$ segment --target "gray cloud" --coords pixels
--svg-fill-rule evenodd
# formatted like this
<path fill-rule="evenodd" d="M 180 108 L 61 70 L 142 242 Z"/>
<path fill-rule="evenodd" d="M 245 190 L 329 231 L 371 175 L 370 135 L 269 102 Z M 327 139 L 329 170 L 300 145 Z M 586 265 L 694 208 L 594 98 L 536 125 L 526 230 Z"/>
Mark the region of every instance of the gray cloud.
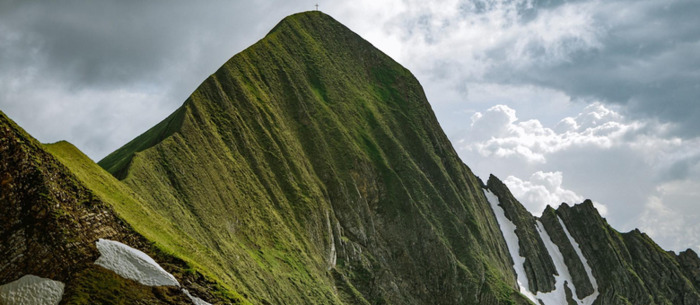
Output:
<path fill-rule="evenodd" d="M 68 1 L 54 2 L 32 1 L 3 1 L 0 5 L 0 108 L 42 141 L 49 142 L 66 139 L 78 145 L 94 158 L 99 159 L 156 123 L 181 104 L 197 85 L 233 55 L 262 37 L 275 23 L 295 9 L 292 4 L 261 1 L 256 3 L 221 1 L 194 3 L 187 1 Z"/>
<path fill-rule="evenodd" d="M 518 76 L 500 79 L 505 74 L 498 70 L 491 71 L 490 78 L 517 83 L 529 83 L 563 90 L 575 98 L 593 99 L 609 103 L 628 105 L 624 112 L 636 118 L 657 118 L 663 121 L 678 123 L 677 134 L 688 136 L 699 136 L 700 124 L 700 106 L 697 102 L 700 95 L 700 30 L 700 18 L 700 1 L 609 1 L 598 3 L 593 13 L 593 25 L 600 29 L 598 36 L 600 47 L 574 51 L 567 60 L 555 65 L 535 65 L 516 72 Z M 530 52 L 537 52 L 536 47 Z M 508 69 L 509 65 L 501 68 Z"/>
<path fill-rule="evenodd" d="M 630 120 L 601 104 L 592 104 L 576 116 L 563 118 L 557 128 L 551 129 L 534 120 L 519 121 L 515 110 L 503 105 L 493 106 L 484 113 L 478 112 L 473 115 L 468 129 L 460 135 L 452 135 L 460 155 L 479 176 L 494 173 L 504 179 L 517 197 L 536 215 L 548 204 L 555 206 L 561 202 L 576 203 L 587 197 L 597 201 L 613 226 L 622 231 L 641 228 L 649 232 L 664 248 L 677 250 L 700 245 L 700 226 L 689 227 L 700 215 L 696 207 L 700 192 L 695 190 L 700 183 L 700 137 L 687 140 L 669 136 L 665 126 L 653 121 Z M 653 218 L 658 214 L 664 218 Z"/>
<path fill-rule="evenodd" d="M 659 214 L 666 216 L 654 232 L 668 248 L 700 247 L 700 226 L 692 230 L 697 238 L 687 240 L 678 225 L 668 220 L 682 214 L 688 224 L 700 217 L 694 207 L 700 195 L 686 190 L 700 186 L 700 119 L 700 30 L 700 3 L 693 0 L 610 0 L 467 0 L 445 1 L 395 0 L 361 0 L 321 3 L 320 7 L 413 71 L 421 81 L 441 123 L 457 147 L 487 141 L 491 135 L 498 139 L 483 149 L 511 154 L 486 157 L 477 152 L 460 150 L 463 161 L 482 175 L 492 172 L 519 185 L 521 193 L 533 199 L 591 198 L 607 206 L 610 220 L 618 229 L 630 229 Z M 275 0 L 249 2 L 219 0 L 195 3 L 190 1 L 34 1 L 0 0 L 0 109 L 43 142 L 67 139 L 97 160 L 143 132 L 175 110 L 198 85 L 230 57 L 255 42 L 286 15 L 313 8 L 314 1 L 295 2 Z M 633 128 L 633 132 L 588 138 L 580 129 L 575 139 L 565 135 L 572 122 L 557 123 L 566 116 L 580 125 L 600 126 L 598 117 L 578 118 L 576 114 L 590 112 L 586 106 L 596 101 L 623 115 L 608 120 L 624 128 Z M 474 135 L 470 117 L 500 103 L 518 111 L 516 122 L 502 113 L 491 113 L 492 122 L 481 122 L 480 137 Z M 505 124 L 519 128 L 521 135 L 489 134 Z M 614 141 L 614 146 L 600 146 L 604 141 Z"/>

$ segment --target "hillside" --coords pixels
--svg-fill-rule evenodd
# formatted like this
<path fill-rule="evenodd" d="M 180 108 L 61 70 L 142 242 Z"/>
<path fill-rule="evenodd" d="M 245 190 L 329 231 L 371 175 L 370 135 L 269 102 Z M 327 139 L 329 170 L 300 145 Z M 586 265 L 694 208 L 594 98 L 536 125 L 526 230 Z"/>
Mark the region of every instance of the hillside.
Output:
<path fill-rule="evenodd" d="M 188 302 L 188 298 L 176 287 L 163 286 L 151 287 L 118 275 L 113 271 L 95 264 L 101 253 L 96 246 L 97 239 L 116 240 L 137 248 L 159 261 L 169 272 L 174 274 L 192 292 L 212 300 L 235 300 L 218 291 L 215 284 L 188 270 L 187 264 L 158 248 L 131 227 L 132 223 L 148 234 L 162 230 L 139 217 L 141 204 L 128 200 L 128 193 L 118 193 L 126 188 L 67 142 L 50 145 L 48 149 L 63 157 L 60 161 L 0 111 L 0 303 L 13 305 L 12 299 L 25 304 L 28 299 L 22 299 L 22 289 L 26 289 L 32 302 L 41 302 L 35 298 L 43 289 L 29 286 L 34 280 L 50 284 L 57 289 L 55 297 L 64 304 L 120 303 L 125 304 L 180 304 Z M 105 179 L 87 183 L 84 174 L 94 170 Z M 102 188 L 110 190 L 115 197 L 105 197 L 93 183 L 99 183 Z M 63 164 L 66 160 L 77 166 L 69 168 Z M 130 208 L 133 212 L 120 214 Z M 129 219 L 128 225 L 123 219 Z"/>
<path fill-rule="evenodd" d="M 623 234 L 610 226 L 589 200 L 573 205 L 548 206 L 540 218 L 532 216 L 495 175 L 484 183 L 462 163 L 438 123 L 418 80 L 406 69 L 328 15 L 315 11 L 287 16 L 261 40 L 233 57 L 206 79 L 174 113 L 96 164 L 68 141 L 41 145 L 0 111 L 0 304 L 401 304 L 700 305 L 700 257 L 690 249 L 678 254 L 664 250 L 638 229 Z"/>
<path fill-rule="evenodd" d="M 338 304 L 380 303 L 403 304 L 506 304 L 518 299 L 506 247 L 478 180 L 460 160 L 440 128 L 419 83 L 411 73 L 331 17 L 319 12 L 308 12 L 286 17 L 265 38 L 233 57 L 199 87 L 176 113 L 98 163 L 121 179 L 153 209 L 210 250 L 198 263 L 255 303 Z"/>

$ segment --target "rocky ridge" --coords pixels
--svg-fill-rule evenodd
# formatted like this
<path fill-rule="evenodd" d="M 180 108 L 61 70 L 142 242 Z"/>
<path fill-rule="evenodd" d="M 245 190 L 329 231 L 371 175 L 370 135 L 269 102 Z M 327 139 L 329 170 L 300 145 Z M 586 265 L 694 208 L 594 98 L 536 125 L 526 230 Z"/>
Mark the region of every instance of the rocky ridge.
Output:
<path fill-rule="evenodd" d="M 256 44 L 236 55 L 207 79 L 171 116 L 96 164 L 66 141 L 42 146 L 0 112 L 0 287 L 30 274 L 65 283 L 64 304 L 112 303 L 149 304 L 189 304 L 193 300 L 177 287 L 148 287 L 94 263 L 99 255 L 95 240 L 116 239 L 144 252 L 188 290 L 210 303 L 297 304 L 679 304 L 700 304 L 700 259 L 691 249 L 677 254 L 663 250 L 641 231 L 621 233 L 611 228 L 589 200 L 573 206 L 547 207 L 541 217 L 533 217 L 494 175 L 485 184 L 463 164 L 440 128 L 417 80 L 411 73 L 331 17 L 318 11 L 288 16 Z"/>
<path fill-rule="evenodd" d="M 574 285 L 577 299 L 581 300 L 597 291 L 593 304 L 700 304 L 700 295 L 697 288 L 698 257 L 691 249 L 678 255 L 663 250 L 646 235 L 638 230 L 622 233 L 615 230 L 600 215 L 590 200 L 573 206 L 562 204 L 556 209 L 548 206 L 540 218 L 533 217 L 510 193 L 498 178 L 491 176 L 486 187 L 497 196 L 500 202 L 500 206 L 517 227 L 516 232 L 522 249 L 535 248 L 541 240 L 524 237 L 523 231 L 537 232 L 538 228 L 535 222 L 542 222 L 542 227 L 560 252 L 567 270 L 572 276 L 572 283 L 567 284 L 566 298 L 544 305 L 564 303 L 578 304 L 568 285 Z M 551 251 L 533 252 L 521 250 L 519 254 L 525 258 L 525 264 L 537 264 L 543 261 L 542 256 L 552 258 L 558 254 Z M 543 266 L 532 266 L 529 270 L 535 270 L 535 275 L 528 272 L 525 276 L 532 281 L 553 275 L 546 268 L 550 267 L 545 258 Z M 530 299 L 534 301 L 539 300 L 539 292 L 548 292 L 552 290 L 536 289 L 529 287 L 520 287 L 521 292 L 537 294 Z M 587 275 L 586 266 L 591 269 L 592 280 Z M 583 256 L 583 260 L 576 252 L 577 247 Z M 555 274 L 561 273 L 562 269 L 556 267 Z M 573 243 L 567 236 L 571 236 Z"/>
<path fill-rule="evenodd" d="M 112 272 L 93 264 L 100 257 L 94 242 L 100 238 L 116 239 L 140 248 L 165 262 L 166 266 L 179 275 L 187 267 L 178 260 L 161 252 L 146 239 L 137 233 L 107 204 L 54 156 L 1 112 L 0 113 L 0 242 L 0 285 L 13 282 L 28 275 L 49 279 L 66 284 L 61 303 L 68 304 L 83 304 L 121 297 L 126 301 L 153 304 L 187 304 L 187 299 L 177 289 L 166 287 L 148 287 L 120 277 Z M 193 282 L 190 275 L 186 281 Z M 105 289 L 107 284 L 111 290 Z"/>

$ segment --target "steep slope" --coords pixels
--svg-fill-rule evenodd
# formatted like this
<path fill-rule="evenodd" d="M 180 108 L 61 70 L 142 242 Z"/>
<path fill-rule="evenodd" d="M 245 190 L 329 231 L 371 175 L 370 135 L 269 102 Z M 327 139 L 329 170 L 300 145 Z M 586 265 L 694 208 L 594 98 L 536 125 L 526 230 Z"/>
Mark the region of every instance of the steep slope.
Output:
<path fill-rule="evenodd" d="M 176 287 L 150 287 L 119 276 L 112 271 L 94 264 L 100 255 L 95 243 L 100 238 L 118 240 L 141 249 L 158 260 L 171 272 L 177 274 L 185 285 L 199 295 L 208 290 L 215 291 L 212 285 L 191 276 L 184 276 L 187 265 L 172 256 L 162 252 L 130 227 L 116 214 L 110 204 L 106 203 L 40 144 L 0 112 L 0 288 L 0 303 L 12 304 L 10 299 L 18 297 L 13 289 L 40 279 L 60 282 L 57 300 L 65 304 L 88 304 L 117 302 L 137 304 L 179 304 L 188 303 L 189 298 Z M 205 293 L 212 300 L 227 300 Z M 32 295 L 41 290 L 33 290 Z"/>
<path fill-rule="evenodd" d="M 198 257 L 197 262 L 218 280 L 259 304 L 506 304 L 528 302 L 518 293 L 505 242 L 478 180 L 460 160 L 440 128 L 417 80 L 404 68 L 332 18 L 320 12 L 307 12 L 286 17 L 263 39 L 231 59 L 203 83 L 172 116 L 98 163 L 128 185 L 149 208 L 202 245 L 207 251 L 182 250 L 185 257 Z"/>
<path fill-rule="evenodd" d="M 520 252 L 510 248 L 512 257 L 522 256 L 522 271 L 530 264 L 530 270 L 547 270 L 550 266 L 549 262 L 554 262 L 555 290 L 534 289 L 532 285 L 521 285 L 525 281 L 552 275 L 546 271 L 533 274 L 523 271 L 517 275 L 521 286 L 520 290 L 532 300 L 548 305 L 567 304 L 672 304 L 677 305 L 700 304 L 700 296 L 697 279 L 700 272 L 700 259 L 691 249 L 678 255 L 663 250 L 646 235 L 637 230 L 626 233 L 620 233 L 614 229 L 600 216 L 590 200 L 574 206 L 563 204 L 556 210 L 548 206 L 541 218 L 536 218 L 527 212 L 496 177 L 490 176 L 487 188 L 497 196 L 494 211 L 504 213 L 513 225 L 515 244 L 520 244 Z M 521 250 L 537 247 L 541 241 L 545 245 L 546 251 L 531 252 Z M 537 239 L 519 232 L 535 232 Z M 521 265 L 515 265 L 516 271 Z"/>
<path fill-rule="evenodd" d="M 189 284 L 189 290 L 213 300 L 219 299 L 237 302 L 243 301 L 242 297 L 238 295 L 228 287 L 218 287 L 218 284 L 211 282 L 210 274 L 200 274 L 204 269 L 199 266 L 198 261 L 201 257 L 197 255 L 193 256 L 187 256 L 182 253 L 208 251 L 199 242 L 186 234 L 173 223 L 169 222 L 156 211 L 149 208 L 140 197 L 90 159 L 73 145 L 64 141 L 44 145 L 45 150 L 49 152 L 75 175 L 76 179 L 86 186 L 101 200 L 110 206 L 120 218 L 127 220 L 131 227 L 155 246 L 158 252 L 162 251 L 169 255 L 160 255 L 158 258 L 180 266 L 169 270 Z"/>

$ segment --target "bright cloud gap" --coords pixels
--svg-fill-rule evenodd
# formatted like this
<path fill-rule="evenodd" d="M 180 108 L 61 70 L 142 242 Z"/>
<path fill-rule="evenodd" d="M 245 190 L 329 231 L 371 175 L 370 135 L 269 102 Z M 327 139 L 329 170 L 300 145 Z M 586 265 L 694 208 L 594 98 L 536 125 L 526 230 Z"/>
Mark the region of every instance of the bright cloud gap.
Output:
<path fill-rule="evenodd" d="M 600 103 L 587 105 L 578 115 L 565 117 L 549 128 L 536 119 L 520 121 L 516 110 L 506 105 L 495 105 L 483 111 L 473 113 L 469 119 L 469 128 L 452 139 L 463 159 L 477 174 L 484 175 L 493 172 L 502 177 L 514 195 L 535 215 L 540 215 L 547 205 L 555 207 L 562 203 L 577 204 L 590 197 L 603 217 L 607 217 L 613 226 L 624 231 L 638 227 L 647 232 L 666 248 L 679 250 L 700 245 L 700 226 L 691 226 L 700 214 L 690 203 L 700 201 L 700 192 L 689 191 L 700 184 L 700 138 L 686 139 L 670 136 L 671 124 L 648 120 L 644 121 L 629 119 L 612 108 Z M 679 232 L 693 227 L 693 233 L 683 235 Z"/>

